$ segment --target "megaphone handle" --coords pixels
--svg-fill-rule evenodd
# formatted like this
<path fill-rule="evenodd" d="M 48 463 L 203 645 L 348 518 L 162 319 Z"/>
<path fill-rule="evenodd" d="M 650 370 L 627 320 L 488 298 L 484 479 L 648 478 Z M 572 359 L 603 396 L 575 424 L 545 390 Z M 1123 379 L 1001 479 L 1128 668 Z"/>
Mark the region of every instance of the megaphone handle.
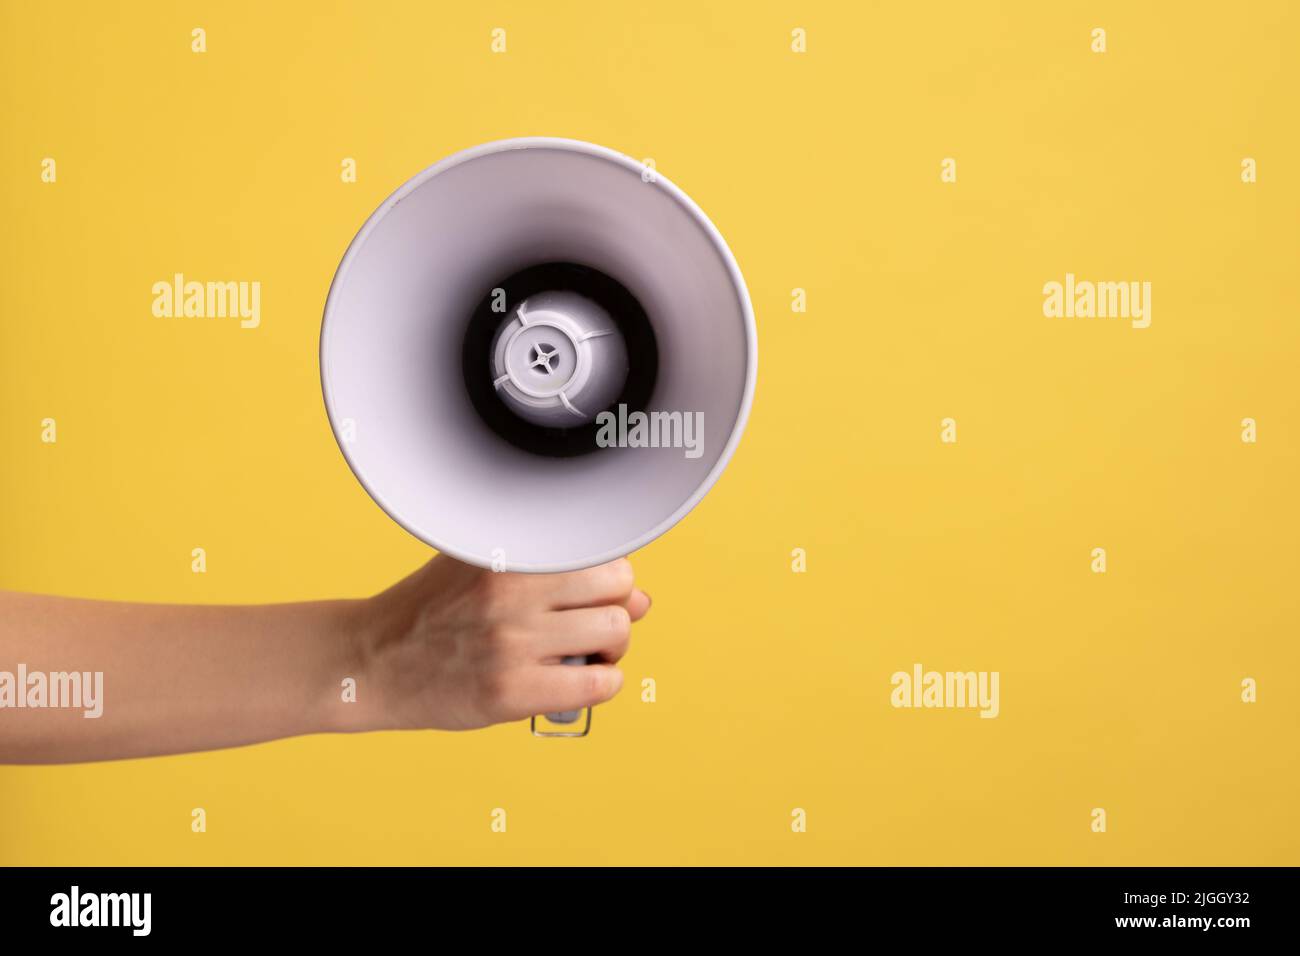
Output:
<path fill-rule="evenodd" d="M 568 730 L 546 730 L 538 728 L 539 717 L 535 716 L 530 720 L 530 730 L 534 736 L 543 737 L 574 738 L 585 737 L 590 732 L 592 707 L 585 708 L 586 720 L 582 727 Z M 579 710 L 549 713 L 544 718 L 552 724 L 574 724 L 584 712 Z M 580 655 L 564 657 L 561 662 L 563 665 L 580 666 L 590 663 L 592 658 Z"/>
<path fill-rule="evenodd" d="M 579 710 L 575 710 L 547 714 L 546 717 L 551 723 L 566 724 L 576 722 L 583 712 Z M 567 656 L 562 659 L 562 665 L 581 666 L 589 663 L 589 657 L 579 655 L 577 656 Z"/>

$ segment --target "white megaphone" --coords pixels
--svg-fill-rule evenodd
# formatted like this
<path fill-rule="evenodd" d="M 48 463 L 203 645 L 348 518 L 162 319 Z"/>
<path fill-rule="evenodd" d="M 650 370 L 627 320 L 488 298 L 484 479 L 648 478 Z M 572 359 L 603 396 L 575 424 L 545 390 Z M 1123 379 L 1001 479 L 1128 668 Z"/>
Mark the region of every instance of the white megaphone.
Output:
<path fill-rule="evenodd" d="M 758 343 L 751 303 L 736 261 L 715 226 L 679 188 L 644 164 L 604 147 L 568 139 L 524 138 L 488 143 L 454 154 L 408 180 L 371 215 L 347 249 L 328 292 L 320 343 L 321 382 L 330 422 L 348 464 L 373 499 L 403 528 L 443 553 L 492 570 L 542 573 L 578 570 L 628 555 L 663 534 L 696 505 L 718 478 L 741 438 L 755 387 Z M 547 714 L 553 724 L 574 724 L 579 714 Z M 540 736 L 584 736 L 590 728 L 590 707 L 584 729 Z"/>

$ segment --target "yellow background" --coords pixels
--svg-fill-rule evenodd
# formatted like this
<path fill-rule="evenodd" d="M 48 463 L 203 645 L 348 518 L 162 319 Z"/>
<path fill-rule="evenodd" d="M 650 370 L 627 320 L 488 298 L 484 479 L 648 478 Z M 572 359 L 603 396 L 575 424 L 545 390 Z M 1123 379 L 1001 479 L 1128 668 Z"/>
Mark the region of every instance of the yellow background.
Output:
<path fill-rule="evenodd" d="M 707 211 L 734 250 L 752 293 L 761 337 L 758 391 L 748 431 L 724 479 L 683 524 L 633 558 L 655 605 L 626 661 L 628 690 L 599 711 L 586 741 L 534 741 L 518 723 L 477 732 L 303 738 L 226 752 L 100 765 L 0 769 L 0 864 L 977 864 L 1300 864 L 1300 661 L 1295 574 L 1300 464 L 1298 9 L 1294 4 L 968 3 L 4 3 L 0 10 L 0 587 L 125 600 L 255 602 L 372 594 L 425 561 L 429 551 L 380 512 L 349 472 L 326 425 L 316 368 L 319 320 L 333 270 L 363 219 L 402 181 L 443 156 L 482 141 L 533 133 L 589 139 L 655 163 Z M 918 662 L 931 669 L 1001 671 L 1001 716 L 890 708 L 889 676 Z M 1044 318 L 1041 287 L 1071 271 L 1082 279 L 1151 281 L 1153 325 Z M 173 276 L 262 282 L 262 323 L 152 318 L 150 285 Z M 1108 549 L 1109 573 L 1090 573 L 1092 548 Z M 957 419 L 958 444 L 939 443 L 942 418 Z M 639 702 L 641 678 L 658 680 L 658 703 Z M 341 158 L 357 158 L 359 182 L 340 182 Z M 491 28 L 507 29 L 508 53 L 490 53 Z M 1258 680 L 1259 703 L 1240 702 L 1242 678 Z M 1090 832 L 1091 808 L 1108 810 L 1108 833 Z M 58 419 L 58 444 L 39 441 L 44 417 Z M 958 160 L 958 183 L 940 183 L 942 158 Z M 190 573 L 195 546 L 208 549 L 208 574 Z M 191 833 L 190 809 L 207 809 L 208 833 Z M 790 52 L 792 28 L 807 29 L 808 53 Z M 1107 29 L 1108 52 L 1090 52 L 1092 27 Z M 1258 184 L 1240 182 L 1245 156 L 1258 160 Z M 1246 416 L 1259 421 L 1258 444 L 1239 440 Z M 494 807 L 509 811 L 507 834 L 489 830 Z M 45 156 L 57 159 L 57 184 L 39 181 Z M 807 314 L 791 312 L 792 288 L 807 289 Z M 808 833 L 791 832 L 792 808 L 808 811 Z M 191 28 L 202 26 L 209 52 L 191 53 Z M 807 549 L 807 573 L 790 572 L 794 547 Z"/>

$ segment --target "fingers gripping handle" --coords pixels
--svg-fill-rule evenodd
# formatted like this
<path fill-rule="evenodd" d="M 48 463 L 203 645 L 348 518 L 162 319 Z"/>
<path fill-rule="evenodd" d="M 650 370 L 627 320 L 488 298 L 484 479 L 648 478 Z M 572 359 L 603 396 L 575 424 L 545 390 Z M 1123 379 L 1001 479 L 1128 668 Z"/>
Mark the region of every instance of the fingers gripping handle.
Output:
<path fill-rule="evenodd" d="M 586 722 L 581 730 L 565 731 L 549 731 L 539 730 L 537 724 L 537 718 L 533 717 L 531 723 L 531 731 L 535 736 L 552 737 L 585 737 L 590 730 L 591 722 L 591 707 L 587 707 L 586 712 Z M 580 710 L 567 711 L 545 714 L 545 719 L 553 724 L 565 725 L 576 723 L 584 712 Z M 565 656 L 560 663 L 571 666 L 583 666 L 589 663 L 591 659 L 586 656 Z"/>

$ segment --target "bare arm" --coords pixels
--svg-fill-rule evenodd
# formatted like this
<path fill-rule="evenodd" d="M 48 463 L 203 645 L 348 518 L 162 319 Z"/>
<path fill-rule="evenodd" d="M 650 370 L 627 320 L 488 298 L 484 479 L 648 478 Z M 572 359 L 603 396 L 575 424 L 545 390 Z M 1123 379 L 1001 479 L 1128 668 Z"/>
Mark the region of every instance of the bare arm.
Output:
<path fill-rule="evenodd" d="M 256 606 L 200 606 L 117 603 L 0 592 L 0 763 L 51 763 L 139 757 L 237 746 L 301 734 L 411 728 L 466 729 L 540 713 L 579 708 L 611 698 L 623 682 L 614 664 L 626 651 L 631 621 L 644 615 L 650 600 L 634 587 L 626 560 L 572 574 L 537 576 L 488 573 L 440 556 L 386 592 L 369 599 Z M 599 662 L 582 667 L 558 666 L 562 656 L 596 654 Z M 68 706 L 75 672 L 80 706 Z"/>

